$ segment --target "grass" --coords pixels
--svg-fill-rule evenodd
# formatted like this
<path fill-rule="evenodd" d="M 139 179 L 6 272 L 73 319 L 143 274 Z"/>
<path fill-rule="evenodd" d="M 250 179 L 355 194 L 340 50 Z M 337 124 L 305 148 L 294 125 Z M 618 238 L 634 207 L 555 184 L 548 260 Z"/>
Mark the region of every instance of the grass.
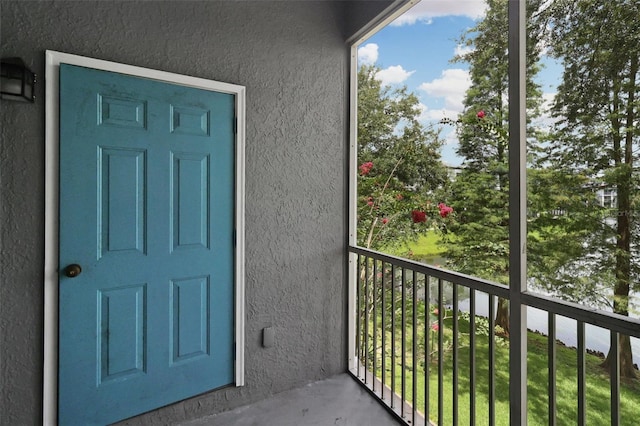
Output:
<path fill-rule="evenodd" d="M 547 337 L 530 331 L 528 338 L 528 425 L 549 425 L 548 371 Z M 437 331 L 429 330 L 429 349 L 436 349 L 429 363 L 429 418 L 437 424 L 453 425 L 453 380 L 452 321 L 449 317 L 444 323 L 443 384 L 443 417 L 438 423 L 438 390 Z M 559 425 L 575 425 L 577 417 L 577 350 L 557 344 L 557 359 L 556 381 L 556 418 Z M 608 374 L 598 365 L 603 361 L 595 355 L 586 354 L 586 383 L 587 425 L 610 424 L 610 386 Z M 476 425 L 489 425 L 489 337 L 487 333 L 476 336 Z M 508 341 L 496 335 L 495 356 L 495 411 L 496 425 L 509 425 L 509 412 Z M 425 397 L 424 324 L 419 324 L 417 331 L 417 364 L 412 366 L 412 327 L 408 322 L 406 332 L 405 398 L 411 403 L 413 367 L 417 368 L 417 407 L 420 412 L 425 413 Z M 468 322 L 461 318 L 459 322 L 460 330 L 458 368 L 458 404 L 459 424 L 469 424 L 470 403 Z M 632 380 L 621 383 L 621 425 L 636 425 L 640 416 L 640 381 Z M 390 387 L 392 374 L 390 354 L 391 328 L 386 324 L 387 351 L 385 366 L 385 384 Z M 395 371 L 396 393 L 402 394 L 402 376 L 401 359 L 398 355 Z M 378 345 L 377 376 L 381 376 L 381 356 L 380 339 L 380 328 L 377 333 Z M 400 338 L 400 320 L 396 326 L 396 354 L 401 354 Z M 411 306 L 407 306 L 407 314 L 412 315 Z M 478 323 L 487 320 L 478 316 Z M 425 307 L 418 307 L 422 313 Z"/>
<path fill-rule="evenodd" d="M 432 264 L 439 261 L 445 253 L 446 249 L 445 245 L 442 241 L 440 234 L 435 230 L 429 230 L 427 233 L 419 235 L 417 241 L 409 242 L 402 246 L 393 248 L 386 248 L 382 250 L 391 254 L 421 261 Z"/>
<path fill-rule="evenodd" d="M 416 404 L 420 412 L 425 413 L 425 365 L 429 366 L 429 418 L 436 424 L 453 425 L 453 379 L 452 322 L 450 318 L 445 320 L 443 330 L 444 349 L 443 356 L 443 419 L 438 419 L 438 373 L 437 351 L 429 363 L 425 363 L 424 331 L 428 329 L 429 350 L 438 333 L 425 326 L 424 303 L 419 301 L 417 307 L 418 326 L 416 330 L 417 340 L 417 364 L 412 366 L 412 327 L 409 320 L 406 329 L 405 399 L 412 404 L 412 388 L 413 368 L 416 368 L 417 387 Z M 548 354 L 548 337 L 529 331 L 527 361 L 528 425 L 549 425 Z M 556 349 L 556 425 L 571 425 L 577 423 L 578 390 L 577 379 L 577 351 L 558 343 Z M 610 384 L 608 372 L 601 368 L 602 358 L 586 353 L 586 425 L 601 425 L 610 424 Z M 489 424 L 489 334 L 487 326 L 476 338 L 476 380 L 475 399 L 476 407 L 475 424 L 480 426 Z M 507 340 L 496 336 L 495 357 L 495 425 L 509 425 L 509 348 Z M 470 403 L 469 364 L 469 322 L 460 318 L 460 327 L 458 369 L 458 424 L 469 424 Z M 387 251 L 393 254 L 411 258 L 433 264 L 442 261 L 445 247 L 436 231 L 430 231 L 404 247 Z M 621 426 L 640 424 L 640 380 L 622 380 L 620 395 Z M 395 390 L 397 394 L 402 394 L 401 350 L 399 336 L 401 332 L 400 311 L 396 305 L 396 344 Z M 391 329 L 390 324 L 391 313 L 389 308 L 386 313 L 386 329 L 387 349 L 385 367 L 385 384 L 390 387 L 392 375 L 390 353 Z M 377 330 L 377 376 L 381 377 L 381 318 L 378 310 Z M 405 314 L 410 318 L 414 312 L 410 302 L 406 305 Z M 388 305 L 391 297 L 390 291 L 386 290 Z M 487 319 L 478 317 L 477 324 Z M 370 337 L 374 327 L 370 324 Z M 374 351 L 370 345 L 370 355 Z"/>

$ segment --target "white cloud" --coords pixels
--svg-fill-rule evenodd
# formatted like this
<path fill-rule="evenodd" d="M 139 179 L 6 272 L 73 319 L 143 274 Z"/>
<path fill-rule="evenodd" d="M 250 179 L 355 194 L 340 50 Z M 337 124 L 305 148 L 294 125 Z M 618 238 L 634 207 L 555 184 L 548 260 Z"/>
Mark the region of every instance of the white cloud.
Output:
<path fill-rule="evenodd" d="M 359 48 L 358 49 L 358 61 L 363 64 L 371 65 L 377 62 L 378 56 L 378 52 L 379 46 L 374 43 L 368 43 Z"/>
<path fill-rule="evenodd" d="M 410 25 L 420 22 L 430 24 L 435 17 L 450 16 L 454 15 L 459 16 L 466 16 L 472 19 L 476 19 L 481 18 L 484 14 L 487 6 L 484 0 L 463 0 L 459 1 L 445 0 L 423 0 L 415 6 L 392 22 L 391 25 L 395 26 Z"/>
<path fill-rule="evenodd" d="M 404 82 L 408 77 L 412 75 L 415 71 L 408 71 L 404 69 L 401 65 L 396 65 L 380 70 L 376 75 L 376 79 L 381 81 L 382 85 L 398 84 Z"/>
<path fill-rule="evenodd" d="M 442 71 L 441 78 L 437 78 L 430 82 L 426 82 L 420 85 L 419 89 L 424 91 L 429 95 L 433 97 L 444 98 L 445 110 L 449 110 L 455 112 L 455 116 L 463 110 L 463 101 L 466 90 L 471 86 L 471 80 L 468 71 L 461 69 L 447 69 Z"/>
<path fill-rule="evenodd" d="M 427 15 L 423 15 L 416 13 L 412 13 L 410 11 L 400 16 L 390 23 L 391 26 L 395 26 L 412 25 L 419 22 L 423 23 L 427 25 L 431 24 L 433 21 L 432 17 Z"/>
<path fill-rule="evenodd" d="M 453 120 L 457 119 L 458 115 L 460 111 L 456 111 L 451 109 L 443 108 L 435 109 L 431 109 L 422 103 L 419 104 L 420 113 L 418 117 L 418 121 L 425 122 L 433 122 L 440 121 L 445 118 Z"/>
<path fill-rule="evenodd" d="M 469 46 L 457 45 L 454 50 L 454 54 L 457 56 L 463 56 L 467 54 L 474 52 L 474 48 Z"/>

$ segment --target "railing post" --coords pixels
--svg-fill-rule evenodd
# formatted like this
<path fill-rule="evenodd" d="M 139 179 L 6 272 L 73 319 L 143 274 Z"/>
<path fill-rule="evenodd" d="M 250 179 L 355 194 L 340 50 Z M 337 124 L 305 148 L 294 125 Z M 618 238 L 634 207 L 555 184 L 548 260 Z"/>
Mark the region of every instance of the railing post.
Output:
<path fill-rule="evenodd" d="M 444 363 L 443 354 L 444 350 L 443 329 L 444 306 L 443 299 L 443 281 L 440 277 L 438 280 L 437 302 L 438 310 L 437 320 L 438 328 L 437 336 L 438 342 L 437 346 L 438 348 L 438 407 L 437 411 L 438 425 L 442 425 L 444 417 Z"/>
<path fill-rule="evenodd" d="M 393 410 L 394 407 L 396 387 L 395 381 L 396 369 L 396 301 L 395 288 L 396 282 L 395 278 L 396 270 L 396 265 L 392 263 L 391 268 L 391 317 L 391 385 L 390 406 Z"/>
<path fill-rule="evenodd" d="M 355 293 L 353 307 L 354 305 L 355 318 L 353 319 L 355 328 L 354 350 L 352 354 L 355 364 L 351 368 L 355 370 L 358 377 L 360 377 L 360 373 L 362 346 L 361 304 L 362 299 L 360 271 L 361 266 L 361 256 L 359 253 L 356 258 L 356 270 L 353 274 L 355 282 L 355 289 L 352 291 Z"/>
<path fill-rule="evenodd" d="M 610 336 L 610 393 L 611 425 L 616 426 L 620 425 L 620 380 L 619 335 L 616 331 L 611 331 Z"/>
<path fill-rule="evenodd" d="M 578 401 L 578 411 L 577 426 L 586 426 L 586 354 L 585 322 L 581 321 L 577 321 L 577 371 L 578 377 L 577 381 L 578 385 L 577 391 Z"/>
<path fill-rule="evenodd" d="M 488 295 L 488 299 L 489 303 L 488 307 L 489 327 L 490 332 L 488 338 L 488 400 L 489 404 L 488 409 L 489 413 L 488 422 L 489 426 L 495 426 L 496 422 L 496 412 L 495 408 L 496 402 L 495 397 L 496 393 L 495 376 L 496 376 L 495 369 L 495 330 L 496 324 L 495 320 L 496 308 L 496 297 L 493 295 Z M 513 393 L 510 397 L 513 398 Z"/>
<path fill-rule="evenodd" d="M 412 365 L 412 404 L 411 402 L 412 407 L 411 420 L 414 426 L 416 423 L 417 399 L 417 355 L 416 357 L 417 349 L 417 310 L 418 300 L 417 296 L 418 286 L 418 276 L 416 271 L 414 269 L 412 278 L 413 282 L 412 289 Z"/>
<path fill-rule="evenodd" d="M 556 413 L 557 409 L 556 394 L 557 361 L 556 350 L 556 315 L 549 311 L 548 316 L 548 396 L 549 426 L 556 426 Z"/>
<path fill-rule="evenodd" d="M 377 271 L 378 260 L 374 258 L 373 261 L 373 276 L 372 280 L 373 290 L 373 319 L 372 323 L 373 333 L 373 352 L 372 369 L 372 373 L 375 379 L 377 371 L 377 359 L 378 355 L 377 350 L 377 340 L 378 320 L 378 316 L 377 314 L 378 310 L 377 305 L 378 305 L 377 296 L 377 279 L 378 269 Z M 372 382 L 372 389 L 375 395 L 376 389 L 376 382 L 374 379 Z"/>
<path fill-rule="evenodd" d="M 526 117 L 526 0 L 508 0 L 509 101 L 509 242 L 510 324 L 510 353 L 509 366 L 510 388 L 510 425 L 515 426 L 527 426 L 527 332 L 526 309 L 521 300 L 522 292 L 526 291 Z"/>
<path fill-rule="evenodd" d="M 364 257 L 364 298 L 364 325 L 362 328 L 362 333 L 364 333 L 363 343 L 364 347 L 362 354 L 364 370 L 364 383 L 368 385 L 369 355 L 369 305 L 370 296 L 369 285 L 369 257 Z"/>
<path fill-rule="evenodd" d="M 452 379 L 452 407 L 453 415 L 452 422 L 453 426 L 458 426 L 459 410 L 458 394 L 459 388 L 458 372 L 459 356 L 459 326 L 458 319 L 459 315 L 458 288 L 458 284 L 452 283 L 453 290 L 452 294 L 453 300 L 453 316 L 452 320 L 453 340 Z"/>

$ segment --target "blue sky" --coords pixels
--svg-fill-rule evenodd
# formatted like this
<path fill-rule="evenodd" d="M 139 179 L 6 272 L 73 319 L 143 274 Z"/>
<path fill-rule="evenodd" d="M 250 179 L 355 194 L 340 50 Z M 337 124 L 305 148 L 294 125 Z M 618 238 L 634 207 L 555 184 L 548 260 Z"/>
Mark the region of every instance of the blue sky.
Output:
<path fill-rule="evenodd" d="M 462 110 L 462 102 L 465 92 L 469 86 L 468 67 L 467 63 L 450 63 L 451 59 L 463 49 L 459 45 L 459 39 L 466 29 L 471 28 L 483 16 L 486 6 L 483 0 L 466 0 L 462 1 L 440 0 L 423 0 L 414 7 L 360 45 L 358 58 L 361 63 L 375 63 L 381 70 L 377 77 L 384 84 L 393 86 L 404 85 L 419 97 L 422 109 L 420 120 L 425 124 L 436 123 L 445 117 L 455 119 Z M 442 160 L 451 165 L 459 165 L 461 160 L 455 153 L 457 145 L 456 135 L 451 128 L 443 127 L 442 137 L 447 141 L 442 151 Z M 540 75 L 546 99 L 550 100 L 553 96 L 558 67 L 550 63 Z"/>

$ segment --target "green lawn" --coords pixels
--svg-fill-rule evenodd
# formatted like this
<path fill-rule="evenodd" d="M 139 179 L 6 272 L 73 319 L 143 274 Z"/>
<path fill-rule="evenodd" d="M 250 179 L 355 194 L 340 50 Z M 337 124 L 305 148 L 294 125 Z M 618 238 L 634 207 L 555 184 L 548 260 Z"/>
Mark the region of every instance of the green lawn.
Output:
<path fill-rule="evenodd" d="M 402 246 L 383 250 L 384 251 L 394 255 L 401 256 L 431 264 L 441 263 L 445 260 L 442 257 L 446 249 L 445 245 L 442 241 L 439 232 L 434 230 L 430 230 L 425 234 L 420 235 L 417 240 L 413 242 L 409 242 Z"/>
<path fill-rule="evenodd" d="M 534 333 L 528 333 L 528 419 L 530 425 L 548 425 L 548 378 L 547 337 Z M 576 424 L 577 412 L 577 358 L 575 349 L 557 345 L 556 412 L 558 426 Z M 587 425 L 603 425 L 611 423 L 609 403 L 610 387 L 608 375 L 599 365 L 603 360 L 595 356 L 586 354 L 587 380 Z M 496 425 L 508 425 L 509 413 L 508 341 L 496 336 L 495 369 L 495 399 Z M 488 402 L 489 348 L 487 335 L 479 335 L 476 339 L 476 425 L 488 425 L 489 407 Z M 469 355 L 468 322 L 460 319 L 460 330 L 458 371 L 459 425 L 469 424 Z M 453 391 L 451 319 L 446 319 L 444 331 L 445 348 L 443 362 L 444 369 L 443 392 L 443 418 L 439 424 L 448 425 L 452 424 Z M 640 417 L 640 380 L 622 382 L 621 388 L 621 425 L 637 425 Z M 420 412 L 425 412 L 425 396 L 424 327 L 420 323 L 417 333 L 418 339 L 417 386 L 417 406 Z M 429 418 L 437 424 L 438 397 L 437 350 L 429 363 Z M 405 398 L 412 403 L 412 328 L 408 323 L 406 333 Z M 387 352 L 385 366 L 385 384 L 391 386 L 391 369 L 390 350 L 391 330 L 387 324 Z M 398 356 L 395 371 L 396 392 L 400 395 L 402 374 L 400 357 Z M 397 321 L 396 338 L 396 354 L 400 354 L 400 321 Z M 378 332 L 378 377 L 381 370 L 380 330 Z M 437 331 L 429 330 L 429 339 L 437 345 Z"/>
<path fill-rule="evenodd" d="M 528 338 L 528 425 L 549 425 L 548 362 L 548 344 L 546 336 L 530 332 Z M 575 349 L 557 345 L 556 398 L 556 416 L 558 425 L 576 425 L 577 411 L 577 354 Z M 599 366 L 603 360 L 593 355 L 586 354 L 586 385 L 587 425 L 610 425 L 610 386 L 608 373 Z M 496 425 L 509 425 L 509 394 L 508 341 L 496 336 L 495 369 L 495 409 Z M 488 425 L 489 403 L 488 393 L 489 357 L 488 330 L 476 337 L 476 426 Z M 469 349 L 468 322 L 460 319 L 460 327 L 458 371 L 459 425 L 469 424 L 470 399 L 469 380 Z M 404 247 L 387 251 L 393 254 L 433 264 L 444 263 L 443 255 L 445 248 L 437 231 L 431 231 Z M 444 371 L 443 388 L 443 417 L 439 423 L 443 425 L 452 425 L 453 389 L 453 362 L 451 318 L 445 320 L 443 339 L 446 343 L 443 360 Z M 620 394 L 621 425 L 640 425 L 640 379 L 623 381 Z M 425 385 L 424 302 L 418 302 L 417 353 L 417 406 L 420 412 L 425 413 Z M 429 363 L 429 419 L 438 424 L 438 370 L 437 351 Z M 406 332 L 405 398 L 412 404 L 412 328 L 408 321 Z M 391 374 L 390 343 L 391 339 L 391 312 L 387 307 L 386 320 L 387 349 L 385 365 L 385 385 L 391 386 Z M 380 344 L 381 328 L 380 310 L 378 312 L 377 327 L 377 365 L 379 378 L 381 374 L 382 357 Z M 401 353 L 399 336 L 401 332 L 399 302 L 396 304 L 396 355 Z M 397 357 L 395 372 L 396 393 L 401 394 L 402 373 L 400 357 Z M 438 333 L 429 329 L 429 350 Z M 407 303 L 405 314 L 409 319 L 413 315 L 411 303 Z M 391 296 L 390 290 L 386 289 L 388 307 Z M 374 330 L 370 323 L 369 334 Z"/>

